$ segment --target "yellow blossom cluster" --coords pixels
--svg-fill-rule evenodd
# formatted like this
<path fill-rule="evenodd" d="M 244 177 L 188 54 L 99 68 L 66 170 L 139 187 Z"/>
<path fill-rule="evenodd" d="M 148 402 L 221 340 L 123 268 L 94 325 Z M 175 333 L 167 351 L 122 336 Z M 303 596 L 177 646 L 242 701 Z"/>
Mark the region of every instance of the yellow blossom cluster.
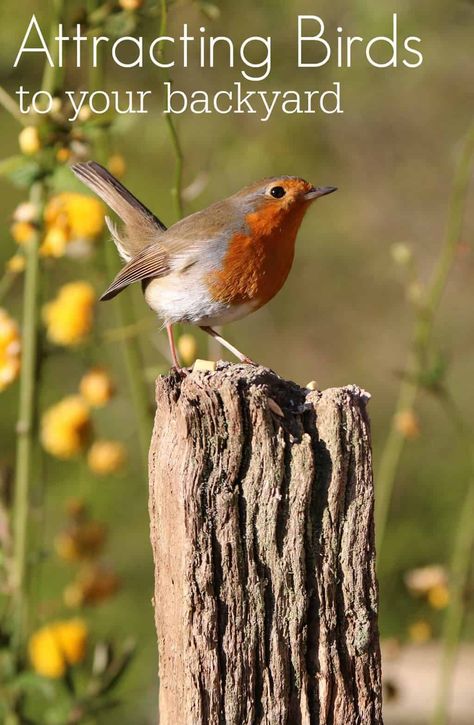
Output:
<path fill-rule="evenodd" d="M 10 228 L 10 231 L 15 241 L 21 246 L 28 244 L 33 238 L 35 233 L 35 227 L 30 221 L 26 221 L 14 220 Z"/>
<path fill-rule="evenodd" d="M 67 586 L 64 592 L 64 601 L 67 607 L 74 608 L 99 604 L 116 594 L 120 587 L 120 580 L 117 574 L 113 570 L 106 566 L 101 564 L 93 564 L 82 568 L 73 582 Z"/>
<path fill-rule="evenodd" d="M 16 275 L 24 271 L 26 264 L 25 257 L 21 254 L 14 254 L 7 262 L 6 267 L 9 272 Z"/>
<path fill-rule="evenodd" d="M 198 348 L 196 339 L 191 333 L 183 333 L 178 339 L 177 346 L 179 355 L 183 364 L 187 366 L 192 364 L 196 358 L 198 353 Z"/>
<path fill-rule="evenodd" d="M 34 236 L 37 232 L 37 227 L 39 212 L 38 206 L 31 202 L 27 201 L 19 204 L 14 211 L 10 231 L 13 238 L 20 247 L 24 247 L 30 243 L 34 238 Z M 23 271 L 25 267 L 25 259 L 21 251 L 14 255 L 7 263 L 7 269 L 12 273 L 17 274 Z"/>
<path fill-rule="evenodd" d="M 23 128 L 18 137 L 18 141 L 21 151 L 26 155 L 34 155 L 41 149 L 41 140 L 38 128 L 35 126 L 28 126 Z"/>
<path fill-rule="evenodd" d="M 410 570 L 405 575 L 405 585 L 412 596 L 424 598 L 433 609 L 443 609 L 448 605 L 450 596 L 449 589 L 448 575 L 446 569 L 441 565 L 433 564 L 426 566 Z"/>
<path fill-rule="evenodd" d="M 0 392 L 7 387 L 17 378 L 20 368 L 20 353 L 21 347 L 19 329 L 17 323 L 8 314 L 4 309 L 0 308 Z"/>
<path fill-rule="evenodd" d="M 143 3 L 143 0 L 119 0 L 119 4 L 122 9 L 129 11 L 134 11 L 140 9 Z"/>
<path fill-rule="evenodd" d="M 59 459 L 69 459 L 75 457 L 84 449 L 91 430 L 90 413 L 88 407 L 80 396 L 74 395 L 65 398 L 45 411 L 42 417 L 40 435 L 42 444 L 46 451 Z"/>
<path fill-rule="evenodd" d="M 85 281 L 75 281 L 64 285 L 60 288 L 56 298 L 48 303 L 43 308 L 43 319 L 46 325 L 48 339 L 55 344 L 66 346 L 73 346 L 82 342 L 91 330 L 93 322 L 93 313 L 95 298 L 95 291 L 91 284 Z"/>
<path fill-rule="evenodd" d="M 103 406 L 110 400 L 115 391 L 114 383 L 105 369 L 101 367 L 94 367 L 84 374 L 79 385 L 79 395 L 68 396 L 45 411 L 41 421 L 41 441 L 44 448 L 52 455 L 62 459 L 72 458 L 84 451 L 91 437 L 92 428 L 90 408 Z M 93 442 L 87 454 L 87 462 L 90 469 L 95 475 L 104 476 L 115 473 L 122 469 L 127 457 L 125 446 L 119 441 L 99 439 Z M 64 554 L 64 558 L 81 558 L 80 552 L 88 545 L 82 540 L 78 541 L 77 536 L 72 537 L 68 534 L 65 538 L 60 539 L 58 545 Z M 81 529 L 81 536 L 87 532 Z"/>
<path fill-rule="evenodd" d="M 411 408 L 397 412 L 394 423 L 396 430 L 405 438 L 409 440 L 413 440 L 419 437 L 421 430 L 419 420 L 415 412 Z"/>
<path fill-rule="evenodd" d="M 44 217 L 46 231 L 43 243 L 40 250 L 43 255 L 57 257 L 63 256 L 66 252 L 81 254 L 89 249 L 91 244 L 101 235 L 104 227 L 104 206 L 100 201 L 93 197 L 84 194 L 72 192 L 63 192 L 51 198 L 45 208 Z"/>
<path fill-rule="evenodd" d="M 107 164 L 108 169 L 112 174 L 118 178 L 120 178 L 124 176 L 126 169 L 126 164 L 125 160 L 121 154 L 114 154 L 109 157 Z"/>
<path fill-rule="evenodd" d="M 98 440 L 93 443 L 88 452 L 87 460 L 90 470 L 97 475 L 102 476 L 109 475 L 118 471 L 123 467 L 126 459 L 126 450 L 124 445 L 120 441 L 104 440 Z"/>
<path fill-rule="evenodd" d="M 116 390 L 112 380 L 106 370 L 103 367 L 97 366 L 92 368 L 82 377 L 79 387 L 80 393 L 86 402 L 92 407 L 103 407 L 111 398 Z"/>
<path fill-rule="evenodd" d="M 68 667 L 79 663 L 85 658 L 88 632 L 86 624 L 82 619 L 75 618 L 69 620 L 53 622 L 37 630 L 31 637 L 29 643 L 29 654 L 32 665 L 37 673 L 50 678 L 61 678 L 65 673 Z"/>
<path fill-rule="evenodd" d="M 58 534 L 55 539 L 55 547 L 57 555 L 67 563 L 79 563 L 80 567 L 74 579 L 65 589 L 63 595 L 66 606 L 73 608 L 97 604 L 113 596 L 120 587 L 120 581 L 113 569 L 97 560 L 102 554 L 107 538 L 107 532 L 104 524 L 91 518 L 83 500 L 74 499 L 67 502 L 66 508 L 68 515 L 69 521 L 65 529 Z"/>
<path fill-rule="evenodd" d="M 411 641 L 416 644 L 423 644 L 430 640 L 432 635 L 432 629 L 430 624 L 425 620 L 417 620 L 410 625 L 408 629 L 408 634 Z"/>
<path fill-rule="evenodd" d="M 106 539 L 106 529 L 103 523 L 92 520 L 82 520 L 75 521 L 63 531 L 58 534 L 55 539 L 55 546 L 56 552 L 60 558 L 69 562 L 85 560 L 95 558 L 102 552 Z"/>
<path fill-rule="evenodd" d="M 45 207 L 43 219 L 45 230 L 40 249 L 41 256 L 60 258 L 65 254 L 78 257 L 88 255 L 93 244 L 102 234 L 104 227 L 104 206 L 98 199 L 81 193 L 71 192 L 63 192 L 51 197 Z M 33 238 L 38 229 L 38 208 L 30 202 L 24 202 L 18 206 L 13 215 L 13 220 L 10 231 L 14 240 L 21 246 L 27 245 Z"/>

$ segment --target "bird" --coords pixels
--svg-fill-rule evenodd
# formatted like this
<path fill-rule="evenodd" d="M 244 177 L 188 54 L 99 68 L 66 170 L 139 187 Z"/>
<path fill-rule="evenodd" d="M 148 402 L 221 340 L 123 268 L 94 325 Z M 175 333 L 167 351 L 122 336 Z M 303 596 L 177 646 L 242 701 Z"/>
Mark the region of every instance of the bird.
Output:
<path fill-rule="evenodd" d="M 106 224 L 125 265 L 99 299 L 110 300 L 131 284 L 141 282 L 146 302 L 162 321 L 167 331 L 173 367 L 181 370 L 173 334 L 173 324 L 188 323 L 197 326 L 214 338 L 244 364 L 256 364 L 230 343 L 214 328 L 240 319 L 257 310 L 270 301 L 285 283 L 293 263 L 296 237 L 303 218 L 314 201 L 337 190 L 334 186 L 314 186 L 298 176 L 275 176 L 254 182 L 234 194 L 182 219 L 168 228 L 117 179 L 106 168 L 94 161 L 75 163 L 71 168 L 77 177 L 100 197 L 122 222 L 119 226 L 106 216 Z"/>

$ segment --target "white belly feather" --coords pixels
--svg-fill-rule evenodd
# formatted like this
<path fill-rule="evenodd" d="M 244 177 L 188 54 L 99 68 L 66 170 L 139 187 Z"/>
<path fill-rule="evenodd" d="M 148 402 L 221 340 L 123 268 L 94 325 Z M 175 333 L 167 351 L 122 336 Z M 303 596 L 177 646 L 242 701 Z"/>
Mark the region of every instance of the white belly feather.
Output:
<path fill-rule="evenodd" d="M 229 305 L 212 299 L 207 286 L 190 271 L 188 274 L 178 273 L 171 273 L 165 277 L 153 279 L 147 286 L 145 290 L 145 298 L 148 304 L 166 324 L 181 322 L 186 322 L 198 325 L 221 325 L 244 317 L 253 311 L 258 305 L 256 304 Z"/>

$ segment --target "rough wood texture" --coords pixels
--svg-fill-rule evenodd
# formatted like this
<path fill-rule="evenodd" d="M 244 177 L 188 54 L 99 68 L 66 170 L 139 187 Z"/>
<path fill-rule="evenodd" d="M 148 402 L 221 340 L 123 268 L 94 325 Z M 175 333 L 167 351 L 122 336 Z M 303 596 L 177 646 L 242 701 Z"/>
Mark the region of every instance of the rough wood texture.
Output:
<path fill-rule="evenodd" d="M 302 389 L 265 369 L 221 363 L 215 373 L 193 373 L 182 380 L 176 375 L 158 379 L 156 391 L 157 411 L 150 453 L 150 519 L 155 568 L 155 608 L 160 668 L 160 725 L 324 724 L 341 725 L 381 723 L 381 680 L 378 636 L 373 517 L 373 489 L 369 425 L 365 408 L 368 395 L 353 386 L 321 392 Z"/>

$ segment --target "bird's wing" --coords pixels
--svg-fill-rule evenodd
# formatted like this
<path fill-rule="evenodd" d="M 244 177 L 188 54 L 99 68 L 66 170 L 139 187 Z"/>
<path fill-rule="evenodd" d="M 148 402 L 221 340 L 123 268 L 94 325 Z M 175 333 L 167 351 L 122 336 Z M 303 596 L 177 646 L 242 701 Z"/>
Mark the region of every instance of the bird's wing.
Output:
<path fill-rule="evenodd" d="M 111 299 L 115 296 L 123 289 L 134 282 L 154 277 L 162 277 L 167 275 L 170 271 L 169 256 L 167 250 L 160 244 L 155 243 L 142 250 L 127 264 L 123 267 L 109 286 L 99 299 L 103 301 Z"/>
<path fill-rule="evenodd" d="M 113 236 L 121 254 L 124 258 L 129 260 L 136 255 L 153 241 L 159 239 L 166 230 L 166 226 L 145 206 L 109 172 L 101 165 L 93 161 L 78 163 L 72 166 L 73 171 L 79 179 L 96 193 L 124 222 L 124 229 L 114 232 Z"/>
<path fill-rule="evenodd" d="M 228 240 L 236 233 L 246 232 L 245 217 L 234 205 L 229 198 L 215 203 L 205 209 L 189 215 L 169 227 L 163 235 L 160 241 L 169 252 L 171 257 L 176 256 L 180 258 L 183 254 L 187 263 L 187 256 L 199 256 L 214 246 L 227 245 Z"/>
<path fill-rule="evenodd" d="M 163 277 L 172 272 L 183 272 L 198 262 L 204 268 L 210 269 L 221 260 L 232 234 L 243 230 L 241 215 L 237 214 L 228 201 L 224 200 L 215 204 L 203 211 L 193 214 L 178 222 L 161 234 L 159 241 L 155 240 L 136 253 L 117 275 L 100 299 L 107 300 L 112 298 L 127 286 L 135 282 L 155 277 Z M 114 236 L 118 233 L 114 230 Z"/>

